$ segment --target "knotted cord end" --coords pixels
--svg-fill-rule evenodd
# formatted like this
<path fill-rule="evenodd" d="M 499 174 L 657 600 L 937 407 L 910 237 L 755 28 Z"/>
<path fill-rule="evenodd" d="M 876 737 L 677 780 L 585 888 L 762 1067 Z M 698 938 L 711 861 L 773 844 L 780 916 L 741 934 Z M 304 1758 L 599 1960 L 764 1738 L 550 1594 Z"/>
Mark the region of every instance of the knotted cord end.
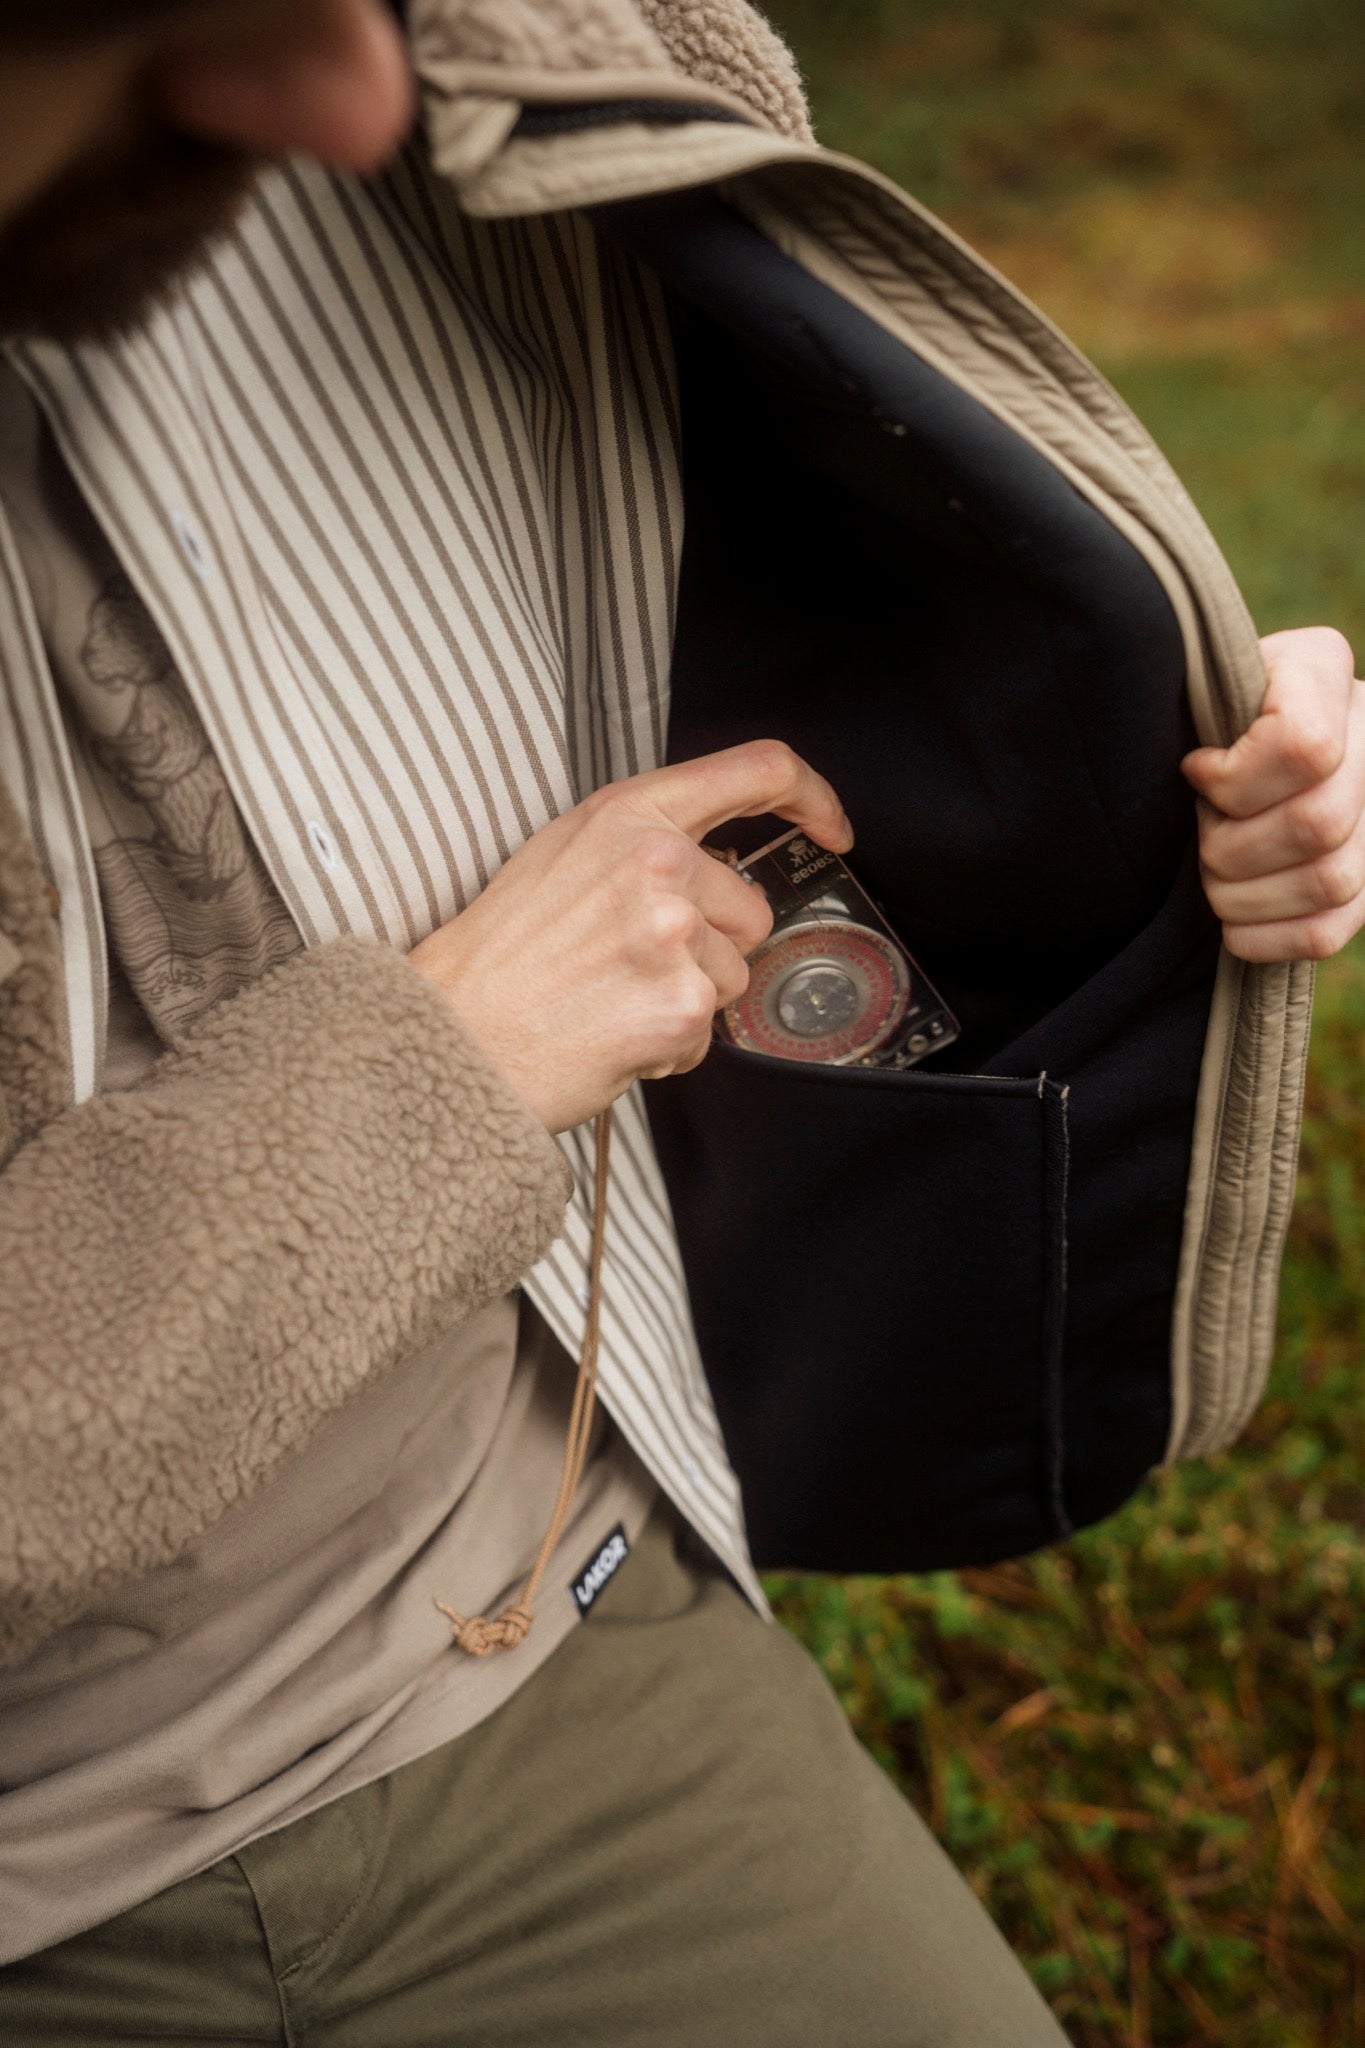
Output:
<path fill-rule="evenodd" d="M 557 1500 L 542 1544 L 518 1600 L 494 1617 L 464 1617 L 439 1599 L 433 1603 L 450 1623 L 456 1646 L 471 1656 L 482 1657 L 497 1649 L 515 1649 L 524 1639 L 532 1624 L 532 1605 L 545 1572 L 566 1527 L 587 1458 L 596 1395 L 601 1304 L 602 1269 L 607 1215 L 609 1150 L 613 1115 L 608 1106 L 596 1118 L 593 1216 L 589 1274 L 588 1310 Z"/>
<path fill-rule="evenodd" d="M 450 1623 L 456 1646 L 468 1654 L 478 1657 L 486 1656 L 496 1649 L 512 1649 L 518 1646 L 529 1632 L 533 1617 L 525 1606 L 518 1604 L 508 1607 L 495 1617 L 464 1617 L 438 1599 L 434 1604 Z"/>

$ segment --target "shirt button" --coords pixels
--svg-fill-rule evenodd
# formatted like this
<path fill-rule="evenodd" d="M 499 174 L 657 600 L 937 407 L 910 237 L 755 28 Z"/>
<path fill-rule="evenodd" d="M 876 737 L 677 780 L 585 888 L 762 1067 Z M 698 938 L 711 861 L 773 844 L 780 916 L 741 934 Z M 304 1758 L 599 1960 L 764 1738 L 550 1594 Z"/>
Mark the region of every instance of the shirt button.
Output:
<path fill-rule="evenodd" d="M 339 856 L 335 843 L 323 823 L 317 819 L 311 819 L 307 825 L 308 837 L 317 857 L 328 871 L 334 871 L 339 864 Z"/>
<path fill-rule="evenodd" d="M 183 556 L 196 576 L 201 580 L 207 580 L 211 572 L 209 553 L 201 532 L 195 522 L 181 509 L 171 511 L 170 522 Z"/>
<path fill-rule="evenodd" d="M 589 1288 L 585 1286 L 580 1286 L 575 1289 L 575 1296 L 580 1306 L 586 1311 L 590 1306 L 591 1296 Z"/>
<path fill-rule="evenodd" d="M 700 1488 L 702 1481 L 702 1476 L 697 1462 L 688 1455 L 681 1460 L 683 1473 L 694 1488 Z"/>

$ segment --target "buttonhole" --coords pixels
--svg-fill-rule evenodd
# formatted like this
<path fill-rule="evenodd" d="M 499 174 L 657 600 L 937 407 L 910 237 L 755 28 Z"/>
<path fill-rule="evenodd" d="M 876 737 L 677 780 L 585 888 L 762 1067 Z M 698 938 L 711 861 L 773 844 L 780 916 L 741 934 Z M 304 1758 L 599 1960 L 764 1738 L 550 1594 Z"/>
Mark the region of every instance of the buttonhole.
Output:
<path fill-rule="evenodd" d="M 183 555 L 194 573 L 201 580 L 206 580 L 212 572 L 207 548 L 198 527 L 183 510 L 176 509 L 170 514 L 172 527 Z"/>
<path fill-rule="evenodd" d="M 308 837 L 319 860 L 328 871 L 334 871 L 339 864 L 339 856 L 335 843 L 323 823 L 317 819 L 311 819 L 307 825 Z"/>

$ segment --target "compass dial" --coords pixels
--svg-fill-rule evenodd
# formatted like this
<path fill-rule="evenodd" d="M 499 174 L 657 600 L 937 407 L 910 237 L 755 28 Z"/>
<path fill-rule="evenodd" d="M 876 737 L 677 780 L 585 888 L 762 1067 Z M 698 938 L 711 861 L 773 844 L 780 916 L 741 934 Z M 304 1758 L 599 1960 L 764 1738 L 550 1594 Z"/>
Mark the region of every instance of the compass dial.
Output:
<path fill-rule="evenodd" d="M 823 920 L 793 927 L 769 939 L 750 959 L 750 984 L 744 995 L 726 1009 L 725 1019 L 734 1040 L 741 1047 L 783 1058 L 830 1064 L 847 1064 L 876 1050 L 897 1029 L 910 1004 L 910 980 L 903 954 L 877 932 L 851 922 Z"/>

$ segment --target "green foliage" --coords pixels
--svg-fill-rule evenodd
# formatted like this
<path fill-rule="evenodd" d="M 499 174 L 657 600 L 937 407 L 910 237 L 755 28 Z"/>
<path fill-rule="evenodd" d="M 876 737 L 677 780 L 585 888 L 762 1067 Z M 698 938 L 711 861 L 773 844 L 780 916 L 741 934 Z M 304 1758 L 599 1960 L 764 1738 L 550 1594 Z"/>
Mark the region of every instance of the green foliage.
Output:
<path fill-rule="evenodd" d="M 1156 1477 L 1118 1517 L 1052 1554 L 990 1570 L 887 1580 L 774 1581 L 777 1609 L 823 1663 L 868 1747 L 920 1804 L 1083 2048 L 1365 2048 L 1365 957 L 1361 943 L 1322 971 L 1296 1222 L 1286 1265 L 1278 1358 L 1269 1396 L 1243 1443 L 1219 1459 Z M 785 0 L 772 8 L 806 63 L 825 140 L 879 162 L 983 246 L 1095 352 L 1186 476 L 1267 629 L 1326 618 L 1365 640 L 1365 370 L 1357 344 L 1365 334 L 1365 38 L 1344 0 L 1037 0 Z"/>
<path fill-rule="evenodd" d="M 1341 0 L 1196 0 L 1177 9 L 1144 0 L 984 0 L 784 0 L 771 10 L 792 36 L 805 65 L 825 139 L 874 157 L 929 204 L 948 210 L 965 201 L 979 212 L 1027 204 L 1112 178 L 1154 186 L 1170 175 L 1272 198 L 1336 206 L 1345 179 L 1357 201 L 1364 185 L 1358 141 L 1365 102 L 1365 48 L 1352 9 Z M 1316 229 L 1332 238 L 1333 222 L 1323 219 Z"/>
<path fill-rule="evenodd" d="M 1268 359 L 1255 355 L 1134 360 L 1111 368 L 1117 383 L 1177 467 L 1234 566 L 1264 631 L 1330 621 L 1365 649 L 1365 351 L 1331 345 L 1280 351 Z"/>

